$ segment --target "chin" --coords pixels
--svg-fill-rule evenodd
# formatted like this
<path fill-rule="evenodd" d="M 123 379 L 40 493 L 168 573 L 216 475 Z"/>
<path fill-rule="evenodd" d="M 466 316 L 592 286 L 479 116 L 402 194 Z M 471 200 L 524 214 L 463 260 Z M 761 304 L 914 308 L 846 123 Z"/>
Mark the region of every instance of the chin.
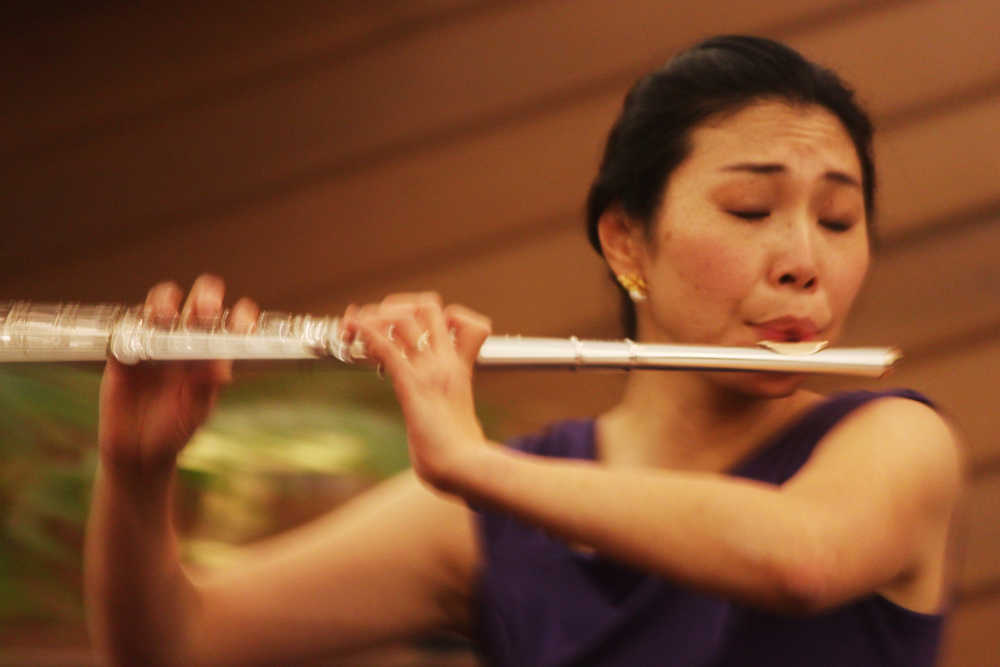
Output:
<path fill-rule="evenodd" d="M 708 374 L 714 383 L 726 389 L 747 397 L 766 398 L 783 398 L 794 394 L 808 378 L 808 374 L 798 373 L 747 372 L 717 372 Z"/>

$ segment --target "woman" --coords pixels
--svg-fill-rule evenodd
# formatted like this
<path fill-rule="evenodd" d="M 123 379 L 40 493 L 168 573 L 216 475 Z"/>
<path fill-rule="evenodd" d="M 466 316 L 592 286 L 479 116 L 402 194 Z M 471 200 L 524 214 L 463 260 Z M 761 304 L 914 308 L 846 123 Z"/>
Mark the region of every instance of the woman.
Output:
<path fill-rule="evenodd" d="M 799 374 L 633 372 L 620 404 L 592 421 L 563 423 L 506 447 L 486 441 L 472 407 L 471 365 L 490 328 L 486 318 L 458 306 L 443 307 L 435 294 L 397 295 L 343 314 L 348 337 L 360 337 L 391 377 L 406 419 L 413 473 L 395 479 L 318 522 L 251 550 L 238 567 L 195 582 L 180 567 L 167 510 L 175 456 L 206 415 L 230 368 L 222 364 L 170 364 L 129 369 L 109 361 L 102 387 L 100 437 L 102 466 L 88 539 L 88 589 L 94 639 L 118 663 L 275 664 L 439 629 L 453 629 L 478 639 L 490 664 L 683 665 L 932 665 L 946 596 L 948 528 L 961 484 L 961 460 L 955 435 L 924 398 L 911 392 L 855 393 L 826 398 L 800 388 Z M 836 77 L 774 41 L 722 36 L 701 43 L 635 84 L 611 133 L 588 203 L 589 236 L 628 295 L 627 326 L 642 340 L 752 346 L 758 340 L 836 340 L 867 271 L 874 187 L 868 120 Z M 223 305 L 222 281 L 203 275 L 184 302 L 182 318 L 214 317 Z M 171 318 L 181 305 L 181 290 L 167 283 L 151 289 L 146 306 L 154 317 Z M 236 303 L 230 323 L 239 331 L 251 327 L 257 308 L 247 300 Z"/>

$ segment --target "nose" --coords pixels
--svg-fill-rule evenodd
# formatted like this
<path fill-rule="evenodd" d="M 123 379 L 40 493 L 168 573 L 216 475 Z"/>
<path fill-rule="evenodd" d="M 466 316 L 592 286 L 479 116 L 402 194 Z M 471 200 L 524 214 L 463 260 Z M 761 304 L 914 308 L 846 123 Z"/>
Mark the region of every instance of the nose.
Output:
<path fill-rule="evenodd" d="M 806 291 L 816 290 L 819 282 L 819 271 L 817 257 L 817 244 L 816 231 L 813 223 L 805 219 L 799 219 L 785 226 L 778 227 L 776 231 L 780 237 L 775 242 L 775 251 L 771 268 L 771 280 L 776 286 Z"/>

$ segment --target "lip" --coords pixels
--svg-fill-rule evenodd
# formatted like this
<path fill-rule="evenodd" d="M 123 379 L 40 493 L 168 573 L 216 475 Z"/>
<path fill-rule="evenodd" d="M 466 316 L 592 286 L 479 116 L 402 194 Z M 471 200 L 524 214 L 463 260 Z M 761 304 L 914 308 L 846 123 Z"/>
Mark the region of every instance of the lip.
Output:
<path fill-rule="evenodd" d="M 767 340 L 779 342 L 804 342 L 818 339 L 820 330 L 813 321 L 807 318 L 799 318 L 787 316 L 761 322 L 750 323 L 759 340 Z"/>

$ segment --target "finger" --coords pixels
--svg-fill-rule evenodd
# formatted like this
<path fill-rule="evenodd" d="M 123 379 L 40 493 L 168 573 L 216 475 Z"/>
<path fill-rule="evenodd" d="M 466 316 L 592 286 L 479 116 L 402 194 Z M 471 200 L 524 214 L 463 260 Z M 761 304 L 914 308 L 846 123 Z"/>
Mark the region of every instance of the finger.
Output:
<path fill-rule="evenodd" d="M 452 304 L 445 309 L 444 316 L 448 327 L 455 332 L 455 346 L 460 356 L 470 364 L 474 363 L 479 351 L 492 329 L 492 324 L 489 318 L 464 306 L 457 304 Z"/>
<path fill-rule="evenodd" d="M 394 381 L 404 382 L 407 361 L 402 351 L 386 334 L 388 323 L 381 318 L 373 316 L 359 318 L 357 325 L 358 333 L 365 345 L 367 353 L 370 359 L 383 365 Z"/>
<path fill-rule="evenodd" d="M 421 334 L 425 339 L 427 347 L 435 352 L 452 351 L 449 335 L 442 307 L 439 302 L 427 300 L 416 306 L 413 318 L 420 326 Z"/>
<path fill-rule="evenodd" d="M 206 325 L 217 322 L 222 317 L 225 286 L 221 278 L 210 274 L 201 274 L 195 281 L 186 299 L 179 318 L 182 326 L 193 324 Z M 215 360 L 202 362 L 193 362 L 186 367 L 194 386 L 203 386 L 205 391 L 215 391 L 219 385 L 231 382 L 233 362 L 229 360 Z"/>
<path fill-rule="evenodd" d="M 344 361 L 348 361 L 352 359 L 351 346 L 356 334 L 356 319 L 359 308 L 353 303 L 347 306 L 336 322 L 336 346 L 334 354 L 337 358 Z"/>
<path fill-rule="evenodd" d="M 413 318 L 413 309 L 407 308 L 406 310 L 395 315 L 388 314 L 384 316 L 385 321 L 394 328 L 392 339 L 408 356 L 415 355 L 418 351 L 418 342 L 424 330 L 422 326 Z"/>
<path fill-rule="evenodd" d="M 376 317 L 378 308 L 375 304 L 367 304 L 360 306 L 351 303 L 345 310 L 339 324 L 338 337 L 340 341 L 342 355 L 350 361 L 365 363 L 369 357 L 363 341 L 364 339 L 361 333 L 361 323 Z"/>
<path fill-rule="evenodd" d="M 250 333 L 255 329 L 260 313 L 259 307 L 253 300 L 244 297 L 237 301 L 231 310 L 225 325 L 229 330 L 235 333 Z M 219 360 L 212 363 L 211 372 L 211 381 L 215 384 L 227 384 L 233 381 L 233 360 Z"/>
<path fill-rule="evenodd" d="M 356 308 L 353 318 L 353 322 L 349 322 L 350 326 L 348 332 L 352 341 L 359 339 L 361 332 L 361 327 L 362 323 L 376 318 L 378 313 L 378 304 L 365 304 Z"/>
<path fill-rule="evenodd" d="M 244 297 L 237 301 L 231 310 L 227 325 L 230 331 L 237 333 L 251 333 L 255 328 L 260 314 L 260 310 L 257 304 L 251 299 Z"/>
<path fill-rule="evenodd" d="M 379 327 L 389 341 L 398 346 L 403 352 L 405 356 L 416 351 L 417 343 L 421 336 L 423 330 L 414 318 L 415 305 L 411 302 L 403 301 L 396 303 L 387 303 L 383 302 L 368 308 L 362 309 L 366 316 L 380 322 Z"/>
<path fill-rule="evenodd" d="M 424 292 L 408 292 L 391 294 L 386 296 L 381 303 L 384 305 L 410 305 L 417 306 L 426 304 L 432 306 L 443 307 L 443 302 L 441 296 L 437 292 L 429 291 Z"/>
<path fill-rule="evenodd" d="M 221 278 L 210 274 L 202 274 L 194 282 L 182 309 L 180 318 L 181 324 L 188 325 L 194 323 L 207 324 L 218 318 L 222 311 L 222 306 L 225 290 L 225 285 Z"/>
<path fill-rule="evenodd" d="M 357 317 L 360 309 L 355 303 L 350 303 L 344 310 L 338 319 L 338 336 L 341 342 L 348 342 L 353 336 L 356 330 Z"/>
<path fill-rule="evenodd" d="M 143 316 L 155 323 L 163 325 L 168 324 L 176 318 L 183 296 L 183 292 L 176 282 L 170 281 L 165 281 L 157 284 L 148 291 L 143 309 Z"/>
<path fill-rule="evenodd" d="M 406 315 L 407 325 L 400 333 L 405 337 L 406 350 L 412 355 L 417 355 L 429 351 L 433 354 L 439 354 L 443 353 L 454 354 L 454 349 L 450 341 L 441 306 L 435 301 L 429 300 L 415 306 L 406 308 L 410 311 Z"/>
<path fill-rule="evenodd" d="M 359 306 L 351 302 L 345 309 L 343 314 L 341 318 L 343 322 L 350 322 L 355 320 L 360 310 Z"/>
<path fill-rule="evenodd" d="M 417 341 L 422 337 L 426 340 L 426 346 L 436 351 L 440 350 L 441 341 L 448 341 L 447 332 L 441 312 L 443 308 L 443 304 L 440 293 L 429 291 L 416 293 L 400 293 L 387 296 L 382 303 L 384 307 L 408 307 L 412 309 L 413 316 L 421 327 Z"/>

